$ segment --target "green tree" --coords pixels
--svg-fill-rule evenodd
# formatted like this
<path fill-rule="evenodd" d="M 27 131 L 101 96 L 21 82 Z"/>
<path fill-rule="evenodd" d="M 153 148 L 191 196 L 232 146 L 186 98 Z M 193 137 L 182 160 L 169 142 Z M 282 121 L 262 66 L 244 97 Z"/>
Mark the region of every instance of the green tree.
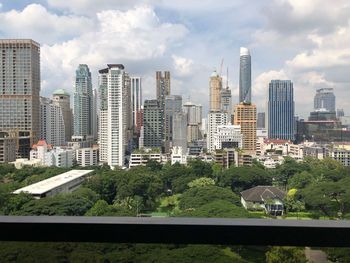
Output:
<path fill-rule="evenodd" d="M 218 186 L 229 187 L 236 193 L 239 193 L 244 190 L 260 185 L 272 185 L 272 178 L 270 174 L 265 170 L 255 166 L 251 167 L 247 166 L 241 167 L 231 167 L 223 172 L 223 174 L 219 181 Z"/>
<path fill-rule="evenodd" d="M 201 187 L 206 186 L 215 185 L 215 181 L 213 179 L 205 177 L 201 177 L 201 178 L 196 179 L 192 181 L 189 183 L 188 184 L 189 188 L 197 187 Z"/>
<path fill-rule="evenodd" d="M 181 209 L 196 208 L 208 203 L 218 200 L 222 200 L 227 201 L 235 205 L 240 206 L 240 198 L 228 188 L 224 188 L 216 186 L 205 186 L 203 187 L 197 187 L 191 188 L 184 192 L 180 198 L 179 205 Z"/>
<path fill-rule="evenodd" d="M 315 181 L 315 179 L 314 175 L 309 172 L 305 171 L 303 171 L 301 172 L 296 174 L 288 180 L 288 188 L 291 189 L 291 188 L 302 189 L 304 188 L 308 185 Z"/>
<path fill-rule="evenodd" d="M 308 261 L 306 258 L 304 251 L 304 248 L 288 247 L 272 247 L 266 254 L 266 262 L 269 263 L 282 263 L 280 262 L 289 263 L 307 263 Z"/>

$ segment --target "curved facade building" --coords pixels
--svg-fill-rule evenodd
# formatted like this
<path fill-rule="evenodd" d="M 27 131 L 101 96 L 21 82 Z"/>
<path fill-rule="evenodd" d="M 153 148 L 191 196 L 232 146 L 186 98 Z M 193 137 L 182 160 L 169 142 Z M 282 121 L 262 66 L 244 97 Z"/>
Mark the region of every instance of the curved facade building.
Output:
<path fill-rule="evenodd" d="M 250 53 L 248 49 L 244 47 L 240 47 L 240 70 L 239 91 L 239 102 L 250 103 L 251 101 L 251 58 Z"/>

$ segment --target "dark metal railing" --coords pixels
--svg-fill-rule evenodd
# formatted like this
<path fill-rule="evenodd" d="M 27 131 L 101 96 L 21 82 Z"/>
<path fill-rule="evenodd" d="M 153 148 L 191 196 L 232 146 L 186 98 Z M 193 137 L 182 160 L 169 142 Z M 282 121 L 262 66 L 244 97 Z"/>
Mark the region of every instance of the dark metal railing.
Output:
<path fill-rule="evenodd" d="M 97 217 L 33 216 L 22 217 L 0 216 L 0 241 L 64 242 L 98 242 L 121 243 L 156 243 L 179 244 L 220 244 L 243 245 L 317 246 L 338 247 L 350 247 L 350 221 L 330 220 L 284 220 L 262 219 L 224 219 L 202 218 L 146 218 L 124 217 Z"/>

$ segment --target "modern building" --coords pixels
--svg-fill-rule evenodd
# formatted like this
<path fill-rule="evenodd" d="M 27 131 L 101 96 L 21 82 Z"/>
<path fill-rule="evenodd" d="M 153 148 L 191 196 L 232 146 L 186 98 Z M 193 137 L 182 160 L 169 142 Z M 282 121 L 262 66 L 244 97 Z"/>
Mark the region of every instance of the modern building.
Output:
<path fill-rule="evenodd" d="M 189 143 L 202 139 L 201 133 L 199 127 L 199 125 L 193 124 L 188 124 L 187 127 L 187 143 Z"/>
<path fill-rule="evenodd" d="M 258 129 L 261 128 L 263 129 L 266 128 L 265 125 L 265 112 L 258 112 L 257 117 L 257 127 Z"/>
<path fill-rule="evenodd" d="M 1 39 L 0 42 L 0 91 L 0 132 L 15 132 L 16 142 L 16 152 L 17 158 L 29 158 L 29 153 L 31 145 L 38 140 L 40 133 L 40 82 L 40 45 L 35 41 L 28 39 Z"/>
<path fill-rule="evenodd" d="M 76 160 L 78 165 L 82 167 L 91 166 L 97 166 L 99 161 L 99 148 L 98 146 L 94 146 L 89 148 L 85 148 L 77 149 L 76 152 Z"/>
<path fill-rule="evenodd" d="M 202 105 L 198 104 L 195 104 L 191 102 L 187 102 L 183 105 L 183 109 L 184 111 L 187 115 L 187 120 L 188 124 L 199 125 L 203 124 L 202 123 Z"/>
<path fill-rule="evenodd" d="M 215 69 L 211 75 L 209 83 L 209 95 L 210 93 L 209 110 L 211 111 L 220 111 L 221 109 L 221 99 L 222 83 L 222 79 L 216 71 Z"/>
<path fill-rule="evenodd" d="M 295 134 L 295 121 L 294 116 L 295 116 L 293 84 L 290 80 L 272 80 L 269 84 L 268 107 L 268 134 L 269 138 L 273 138 L 287 140 L 294 140 Z"/>
<path fill-rule="evenodd" d="M 145 166 L 148 162 L 150 160 L 156 161 L 160 163 L 162 162 L 162 156 L 160 150 L 156 148 L 156 149 L 143 148 L 133 152 L 130 157 L 129 168 L 142 165 Z"/>
<path fill-rule="evenodd" d="M 219 125 L 215 134 L 214 135 L 214 141 L 215 149 L 217 150 L 221 150 L 225 148 L 242 148 L 243 135 L 242 135 L 241 131 L 241 127 L 238 125 Z"/>
<path fill-rule="evenodd" d="M 163 142 L 165 139 L 165 132 L 166 134 L 165 128 L 166 124 L 165 123 L 165 102 L 166 96 L 170 95 L 171 91 L 170 80 L 170 72 L 168 71 L 164 71 L 164 76 L 161 71 L 157 71 L 156 74 L 156 94 L 159 105 L 162 123 L 161 127 L 161 138 Z"/>
<path fill-rule="evenodd" d="M 98 111 L 99 113 L 98 104 L 98 92 L 95 88 L 93 91 L 93 97 L 92 99 L 93 103 L 92 120 L 92 136 L 94 141 L 97 141 L 98 139 L 98 125 L 99 123 L 98 118 L 99 120 Z"/>
<path fill-rule="evenodd" d="M 72 136 L 73 130 L 73 115 L 72 110 L 70 106 L 70 94 L 63 89 L 58 89 L 54 91 L 52 99 L 53 100 L 53 104 L 60 107 L 62 112 L 64 124 L 65 134 L 65 142 L 66 142 L 70 141 Z"/>
<path fill-rule="evenodd" d="M 180 147 L 176 146 L 172 148 L 171 155 L 171 163 L 173 166 L 176 162 L 177 163 L 185 165 L 187 164 L 187 151 L 182 151 L 184 150 Z"/>
<path fill-rule="evenodd" d="M 208 117 L 208 125 L 207 144 L 207 148 L 209 152 L 211 152 L 215 151 L 215 135 L 217 132 L 217 127 L 221 125 L 226 125 L 228 122 L 228 118 L 227 113 L 218 111 L 219 112 L 209 112 Z"/>
<path fill-rule="evenodd" d="M 91 75 L 89 68 L 86 64 L 80 64 L 76 72 L 75 84 L 74 99 L 74 135 L 77 136 L 92 135 L 93 131 L 92 126 L 93 128 L 93 95 Z"/>
<path fill-rule="evenodd" d="M 174 120 L 175 114 L 182 111 L 182 96 L 178 95 L 167 95 L 165 99 L 165 152 L 169 152 L 172 147 L 173 140 L 174 126 Z M 186 119 L 186 123 L 187 125 L 187 121 Z"/>
<path fill-rule="evenodd" d="M 174 147 L 181 147 L 183 153 L 187 153 L 187 118 L 186 113 L 182 112 L 184 111 L 175 112 L 175 113 L 173 117 L 173 131 L 172 142 L 171 146 Z"/>
<path fill-rule="evenodd" d="M 316 110 L 323 109 L 327 109 L 325 110 L 330 111 L 334 112 L 336 108 L 336 99 L 335 97 L 333 88 L 321 88 L 316 90 L 316 94 L 314 98 L 314 109 Z"/>
<path fill-rule="evenodd" d="M 54 103 L 50 98 L 40 97 L 40 139 L 44 139 L 49 144 L 56 146 L 61 146 L 66 144 L 65 138 L 65 125 L 62 108 L 58 105 Z"/>
<path fill-rule="evenodd" d="M 336 113 L 337 118 L 340 118 L 345 116 L 344 109 L 338 109 L 337 108 Z"/>
<path fill-rule="evenodd" d="M 66 172 L 50 178 L 28 186 L 19 189 L 13 192 L 14 194 L 27 193 L 31 194 L 34 198 L 38 199 L 42 198 L 56 195 L 62 193 L 68 193 L 72 192 L 78 188 L 83 182 L 88 174 L 92 174 L 93 170 L 72 170 L 67 172 Z"/>
<path fill-rule="evenodd" d="M 16 159 L 16 140 L 15 133 L 13 132 L 0 132 L 0 163 L 5 163 L 14 162 Z"/>
<path fill-rule="evenodd" d="M 240 65 L 239 86 L 239 102 L 242 103 L 250 103 L 251 101 L 251 60 L 250 51 L 246 48 L 241 46 L 240 51 Z"/>
<path fill-rule="evenodd" d="M 145 100 L 144 104 L 143 117 L 143 130 L 144 134 L 143 139 L 143 143 L 144 147 L 152 148 L 154 147 L 161 148 L 163 143 L 162 137 L 163 127 L 164 123 L 162 118 L 163 114 L 158 100 Z"/>
<path fill-rule="evenodd" d="M 240 125 L 241 129 L 241 133 L 243 134 L 243 141 L 242 148 L 243 150 L 252 153 L 250 154 L 255 154 L 256 146 L 256 106 L 253 104 L 248 103 L 250 104 L 242 103 L 241 101 L 241 103 L 235 106 L 234 117 L 234 125 Z"/>
<path fill-rule="evenodd" d="M 328 155 L 328 156 L 335 160 L 340 162 L 343 166 L 350 166 L 350 150 L 339 147 L 329 150 Z"/>
<path fill-rule="evenodd" d="M 139 120 L 140 118 L 139 113 L 141 112 L 142 100 L 142 81 L 141 77 L 137 77 L 133 76 L 131 78 L 131 97 L 132 117 L 132 123 L 135 132 L 140 130 L 139 124 Z"/>
<path fill-rule="evenodd" d="M 226 88 L 221 90 L 221 111 L 223 111 L 227 113 L 230 120 L 232 113 L 232 100 L 231 89 L 228 88 L 230 87 L 226 87 Z"/>
<path fill-rule="evenodd" d="M 123 64 L 107 64 L 108 67 L 99 71 L 100 103 L 100 123 L 99 127 L 100 155 L 100 161 L 106 163 L 111 167 L 120 166 L 120 167 L 124 166 L 125 160 L 125 152 L 127 141 L 127 114 L 126 101 L 128 98 L 126 90 L 125 73 Z"/>

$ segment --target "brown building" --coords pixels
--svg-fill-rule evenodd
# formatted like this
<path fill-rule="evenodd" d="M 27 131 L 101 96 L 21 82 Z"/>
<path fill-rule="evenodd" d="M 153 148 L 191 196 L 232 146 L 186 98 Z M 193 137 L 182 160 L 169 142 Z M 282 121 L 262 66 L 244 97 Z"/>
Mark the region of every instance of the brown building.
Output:
<path fill-rule="evenodd" d="M 241 127 L 241 131 L 243 135 L 243 142 L 242 149 L 246 152 L 248 152 L 252 154 L 255 154 L 256 148 L 256 126 L 257 122 L 256 117 L 256 107 L 254 104 L 246 103 L 241 102 L 241 103 L 235 106 L 234 115 L 234 125 L 240 125 Z"/>
<path fill-rule="evenodd" d="M 216 71 L 214 71 L 211 75 L 209 83 L 209 87 L 210 101 L 209 103 L 210 111 L 220 111 L 221 109 L 221 99 L 222 83 L 222 79 Z"/>
<path fill-rule="evenodd" d="M 39 96 L 40 92 L 40 45 L 35 41 L 28 39 L 1 39 L 0 44 L 0 132 L 16 131 L 15 137 L 17 137 L 17 149 L 16 153 L 18 158 L 28 158 L 31 145 L 38 140 L 40 129 L 40 118 L 39 120 L 40 104 Z"/>
<path fill-rule="evenodd" d="M 7 132 L 0 132 L 0 163 L 5 163 L 12 162 L 16 160 L 16 142 L 15 133 Z"/>
<path fill-rule="evenodd" d="M 61 107 L 64 122 L 65 128 L 65 140 L 66 142 L 71 141 L 72 134 L 73 130 L 72 121 L 72 111 L 70 105 L 70 94 L 68 93 L 63 89 L 57 89 L 53 94 L 53 103 Z"/>

